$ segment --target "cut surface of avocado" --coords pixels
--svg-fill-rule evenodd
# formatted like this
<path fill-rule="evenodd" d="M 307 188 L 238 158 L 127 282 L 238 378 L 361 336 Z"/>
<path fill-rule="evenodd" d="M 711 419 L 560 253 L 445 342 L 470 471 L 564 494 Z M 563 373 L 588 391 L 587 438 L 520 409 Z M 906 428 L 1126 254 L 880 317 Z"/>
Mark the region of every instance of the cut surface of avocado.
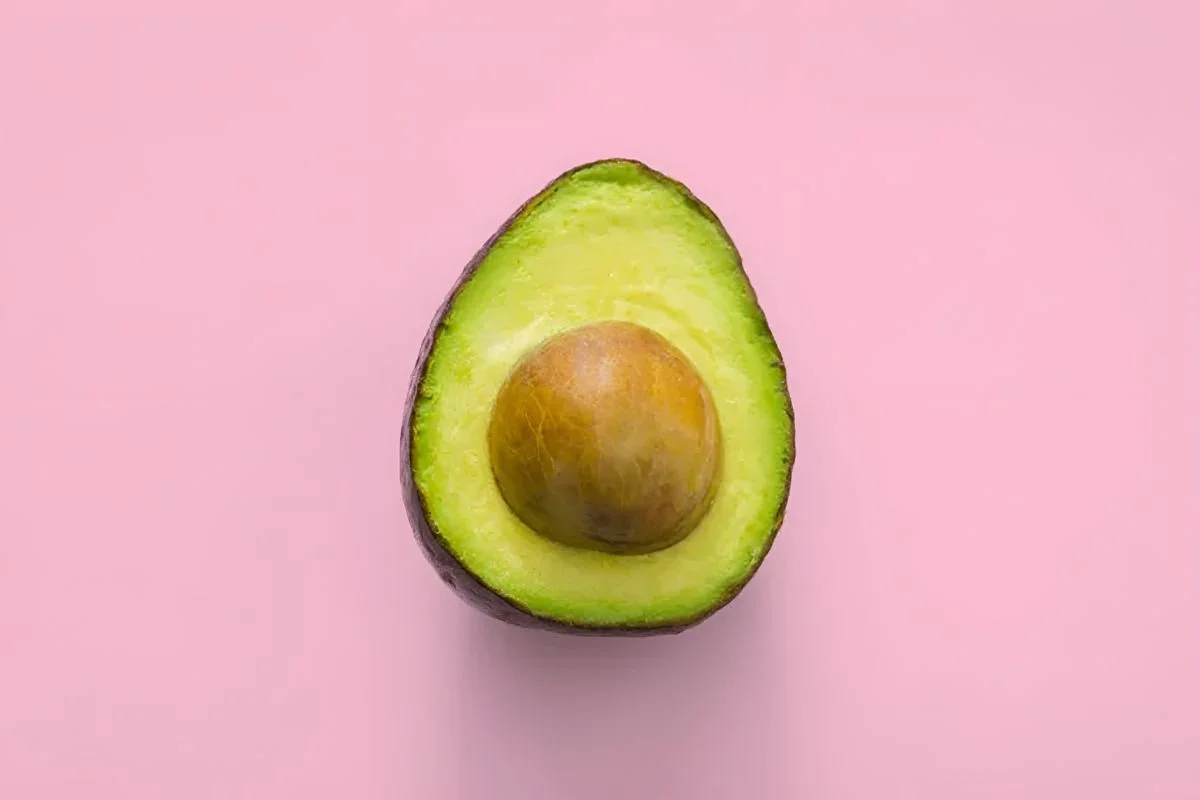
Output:
<path fill-rule="evenodd" d="M 734 247 L 717 217 L 682 185 L 634 160 L 608 160 L 586 165 L 563 175 L 520 209 L 466 270 L 435 321 L 415 378 L 406 434 L 406 466 L 423 523 L 452 560 L 501 602 L 541 620 L 566 627 L 630 629 L 684 626 L 723 606 L 749 580 L 770 547 L 786 506 L 794 451 L 792 411 L 781 356 Z M 608 552 L 565 544 L 534 531 L 507 503 L 493 470 L 488 431 L 498 396 L 523 358 L 556 337 L 602 323 L 631 323 L 654 333 L 683 355 L 702 381 L 719 421 L 721 470 L 698 520 L 692 519 L 682 539 L 652 552 Z"/>

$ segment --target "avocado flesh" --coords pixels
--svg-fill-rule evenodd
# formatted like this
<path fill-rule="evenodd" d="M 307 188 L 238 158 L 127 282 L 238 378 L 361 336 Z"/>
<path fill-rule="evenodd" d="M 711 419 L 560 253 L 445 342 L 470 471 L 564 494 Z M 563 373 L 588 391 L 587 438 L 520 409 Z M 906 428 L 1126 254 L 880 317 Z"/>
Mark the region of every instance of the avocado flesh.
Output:
<path fill-rule="evenodd" d="M 520 209 L 469 265 L 433 324 L 414 377 L 404 441 L 408 507 L 431 556 L 476 604 L 508 620 L 569 630 L 649 632 L 687 627 L 709 616 L 739 592 L 763 559 L 783 518 L 794 454 L 794 430 L 782 359 L 733 245 L 716 217 L 681 185 L 635 161 L 611 160 L 586 165 L 563 175 Z M 666 549 L 636 555 L 608 553 L 566 546 L 538 535 L 513 514 L 496 485 L 487 446 L 491 407 L 508 375 L 527 352 L 563 331 L 602 321 L 630 321 L 659 333 L 690 360 L 711 392 L 720 420 L 723 451 L 722 476 L 708 509 L 687 537 Z"/>

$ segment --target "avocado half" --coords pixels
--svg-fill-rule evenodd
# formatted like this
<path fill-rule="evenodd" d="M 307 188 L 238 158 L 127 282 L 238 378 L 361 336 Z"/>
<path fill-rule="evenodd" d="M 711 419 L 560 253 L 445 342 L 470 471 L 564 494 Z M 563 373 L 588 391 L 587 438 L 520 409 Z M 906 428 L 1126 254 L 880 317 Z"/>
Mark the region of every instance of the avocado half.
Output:
<path fill-rule="evenodd" d="M 635 160 L 609 159 L 582 165 L 561 175 L 519 208 L 473 257 L 438 310 L 422 344 L 407 396 L 401 444 L 403 494 L 409 521 L 428 560 L 459 596 L 488 615 L 520 626 L 587 635 L 629 636 L 677 633 L 702 622 L 731 601 L 751 579 L 769 551 L 784 518 L 795 452 L 793 413 L 782 357 L 735 247 L 717 216 L 682 184 Z M 719 422 L 719 466 L 701 508 L 689 514 L 686 529 L 657 549 L 594 549 L 544 535 L 511 506 L 493 463 L 498 398 L 530 355 L 575 332 L 614 323 L 653 334 L 702 380 Z M 610 365 L 621 355 L 598 342 L 591 350 L 564 350 L 558 364 Z M 626 385 L 620 401 L 639 411 L 637 397 L 654 395 Z M 544 477 L 555 462 L 549 457 L 529 473 Z M 602 451 L 613 444 L 597 433 L 590 446 Z M 677 396 L 659 391 L 660 406 L 672 408 Z M 510 445 L 528 441 L 517 428 L 510 428 Z M 647 445 L 656 425 L 639 425 Z M 648 480 L 621 491 L 636 493 Z"/>

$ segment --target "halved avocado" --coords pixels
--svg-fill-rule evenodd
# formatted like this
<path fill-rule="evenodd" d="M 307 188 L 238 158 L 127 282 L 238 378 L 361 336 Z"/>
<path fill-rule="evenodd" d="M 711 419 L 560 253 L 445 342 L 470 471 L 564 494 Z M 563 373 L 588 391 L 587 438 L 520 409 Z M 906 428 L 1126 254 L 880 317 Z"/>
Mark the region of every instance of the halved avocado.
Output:
<path fill-rule="evenodd" d="M 761 565 L 784 518 L 794 457 L 794 425 L 784 363 L 735 247 L 715 214 L 681 184 L 635 160 L 613 159 L 586 164 L 561 175 L 514 213 L 468 264 L 428 329 L 410 385 L 402 437 L 402 477 L 407 514 L 423 550 L 440 575 L 461 597 L 491 616 L 520 625 L 590 635 L 643 635 L 680 632 L 705 620 L 735 597 Z"/>

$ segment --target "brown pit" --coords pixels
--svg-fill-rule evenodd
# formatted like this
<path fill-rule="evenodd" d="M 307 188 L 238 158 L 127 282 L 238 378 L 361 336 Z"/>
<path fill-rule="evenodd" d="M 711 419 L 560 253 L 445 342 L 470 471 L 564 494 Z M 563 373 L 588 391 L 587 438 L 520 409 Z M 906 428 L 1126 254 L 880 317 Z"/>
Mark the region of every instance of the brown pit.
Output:
<path fill-rule="evenodd" d="M 722 450 L 719 423 L 710 393 L 688 358 L 659 334 L 633 323 L 611 321 L 585 325 L 550 338 L 524 357 L 503 384 L 494 406 L 487 435 L 492 469 L 502 496 L 518 518 L 534 531 L 561 544 L 615 553 L 645 553 L 665 548 L 687 537 L 707 511 L 719 479 Z"/>

